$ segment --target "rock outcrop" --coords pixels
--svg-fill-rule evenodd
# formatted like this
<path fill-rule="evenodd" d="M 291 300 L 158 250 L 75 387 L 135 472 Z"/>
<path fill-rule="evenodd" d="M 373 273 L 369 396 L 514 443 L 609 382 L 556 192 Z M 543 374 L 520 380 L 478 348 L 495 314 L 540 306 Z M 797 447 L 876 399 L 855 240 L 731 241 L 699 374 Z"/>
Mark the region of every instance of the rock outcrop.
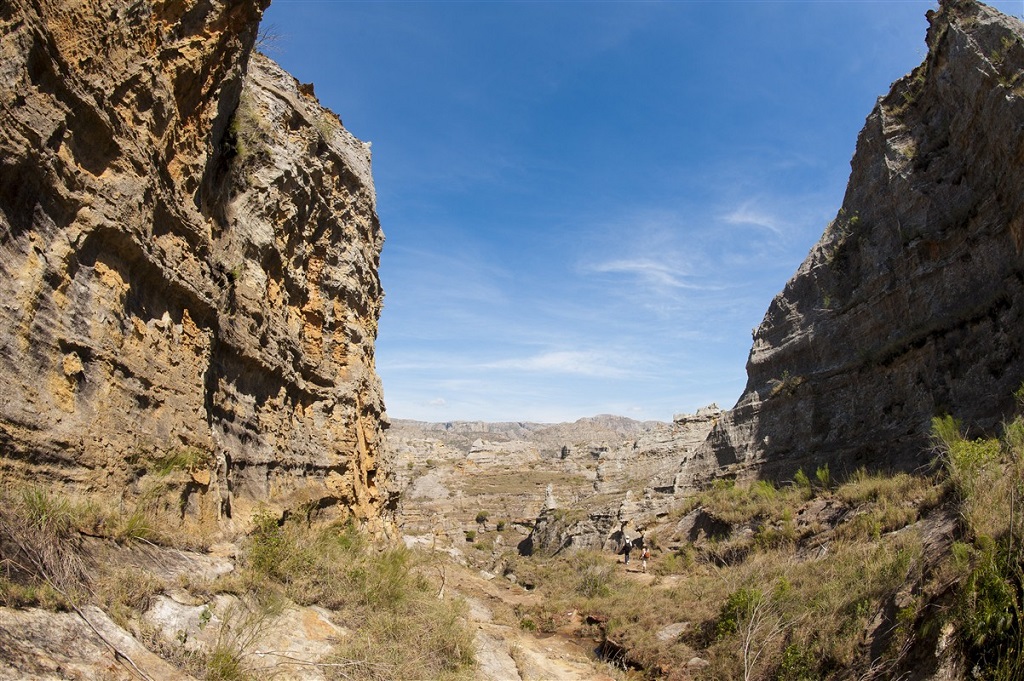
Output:
<path fill-rule="evenodd" d="M 705 474 L 759 474 L 780 479 L 828 462 L 835 475 L 861 466 L 910 469 L 927 462 L 929 422 L 934 415 L 954 414 L 975 434 L 997 429 L 1024 377 L 1024 48 L 1024 24 L 973 1 L 948 0 L 929 15 L 928 54 L 923 63 L 879 100 L 861 132 L 843 205 L 801 267 L 771 304 L 755 335 L 747 367 L 748 383 L 739 401 L 712 432 L 699 460 L 685 469 L 687 481 Z"/>
<path fill-rule="evenodd" d="M 379 477 L 385 416 L 373 351 L 382 294 L 376 270 L 383 238 L 376 215 L 369 149 L 346 132 L 335 115 L 319 106 L 311 92 L 252 49 L 265 0 L 119 1 L 11 0 L 0 4 L 0 333 L 0 462 L 7 474 L 99 495 L 121 496 L 132 491 L 155 465 L 178 462 L 189 473 L 175 492 L 181 514 L 244 524 L 259 503 L 281 512 L 297 508 L 376 523 L 389 499 Z"/>
<path fill-rule="evenodd" d="M 403 491 L 395 518 L 404 534 L 465 545 L 465 533 L 493 530 L 498 524 L 524 536 L 519 549 L 526 553 L 596 548 L 617 549 L 624 535 L 635 537 L 670 505 L 680 463 L 690 461 L 722 413 L 714 404 L 693 414 L 678 414 L 671 424 L 604 415 L 560 424 L 453 422 L 437 424 L 396 419 L 386 437 L 395 461 L 394 486 Z"/>

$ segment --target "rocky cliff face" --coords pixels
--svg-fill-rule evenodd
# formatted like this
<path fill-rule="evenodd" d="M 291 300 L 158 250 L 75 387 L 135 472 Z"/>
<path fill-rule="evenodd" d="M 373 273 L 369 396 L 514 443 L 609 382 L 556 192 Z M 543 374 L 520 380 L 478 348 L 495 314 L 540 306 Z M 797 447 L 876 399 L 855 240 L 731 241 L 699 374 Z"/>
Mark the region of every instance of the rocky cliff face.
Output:
<path fill-rule="evenodd" d="M 775 298 L 755 334 L 747 367 L 748 384 L 736 406 L 712 432 L 703 452 L 705 467 L 691 466 L 688 473 L 759 471 L 768 476 L 790 476 L 800 466 L 807 470 L 828 462 L 834 474 L 861 466 L 912 468 L 928 461 L 927 437 L 931 416 L 952 413 L 978 434 L 997 428 L 1024 376 L 1024 71 L 1024 25 L 975 2 L 945 1 L 930 17 L 927 59 L 881 98 L 861 131 L 843 207 L 784 290 Z"/>
<path fill-rule="evenodd" d="M 311 92 L 252 49 L 265 0 L 125 1 L 11 0 L 0 4 L 0 321 L 0 464 L 8 474 L 100 495 L 142 492 L 144 479 L 158 466 L 181 468 L 174 490 L 181 515 L 223 522 L 247 521 L 257 503 L 281 510 L 301 508 L 376 522 L 387 499 L 377 474 L 381 464 L 383 405 L 372 353 L 382 295 L 376 270 L 383 237 L 377 220 L 368 146 L 352 138 L 333 114 L 319 106 Z"/>

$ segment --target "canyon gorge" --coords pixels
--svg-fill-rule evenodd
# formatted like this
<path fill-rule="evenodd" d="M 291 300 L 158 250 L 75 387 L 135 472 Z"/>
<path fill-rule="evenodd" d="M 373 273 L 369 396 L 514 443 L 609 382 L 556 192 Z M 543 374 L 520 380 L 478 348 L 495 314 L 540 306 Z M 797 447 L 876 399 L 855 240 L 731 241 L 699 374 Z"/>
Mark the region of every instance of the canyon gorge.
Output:
<path fill-rule="evenodd" d="M 871 576 L 887 586 L 835 611 L 856 616 L 856 651 L 825 654 L 796 627 L 758 640 L 777 657 L 760 678 L 882 678 L 898 670 L 921 679 L 963 678 L 971 647 L 953 647 L 949 620 L 931 626 L 928 613 L 953 602 L 947 558 L 988 555 L 958 518 L 956 471 L 936 484 L 936 419 L 954 415 L 968 443 L 1009 436 L 1024 376 L 1024 24 L 971 0 L 946 0 L 929 13 L 926 59 L 876 102 L 858 139 L 844 203 L 753 333 L 746 387 L 732 410 L 710 405 L 666 423 L 603 415 L 567 423 L 426 423 L 388 417 L 374 349 L 384 296 L 378 272 L 385 237 L 377 213 L 369 144 L 355 138 L 313 92 L 255 49 L 264 0 L 7 0 L 0 4 L 0 379 L 0 472 L 6 509 L 0 515 L 0 558 L 7 576 L 0 590 L 0 678 L 396 678 L 402 674 L 357 646 L 376 611 L 407 602 L 375 592 L 353 610 L 325 586 L 354 591 L 379 573 L 399 584 L 410 573 L 415 608 L 460 640 L 428 639 L 450 656 L 422 678 L 706 678 L 757 674 L 720 652 L 746 616 L 748 645 L 758 631 L 750 604 L 648 621 L 616 615 L 601 588 L 648 589 L 635 598 L 682 600 L 732 579 L 729 594 L 766 602 L 749 575 L 722 577 L 785 548 L 788 576 L 841 556 L 846 564 L 889 561 Z M 881 493 L 855 493 L 839 483 L 867 485 L 884 473 L 903 484 L 900 521 L 872 516 Z M 552 564 L 564 573 L 601 577 L 561 613 L 543 610 L 555 580 Z M 216 652 L 227 650 L 246 666 L 239 676 L 211 676 Z M 655 548 L 651 574 L 628 567 L 625 546 Z M 143 595 L 119 600 L 103 590 L 134 581 Z M 763 565 L 772 580 L 780 623 L 785 582 Z M 75 516 L 56 530 L 46 524 L 63 513 Z"/>

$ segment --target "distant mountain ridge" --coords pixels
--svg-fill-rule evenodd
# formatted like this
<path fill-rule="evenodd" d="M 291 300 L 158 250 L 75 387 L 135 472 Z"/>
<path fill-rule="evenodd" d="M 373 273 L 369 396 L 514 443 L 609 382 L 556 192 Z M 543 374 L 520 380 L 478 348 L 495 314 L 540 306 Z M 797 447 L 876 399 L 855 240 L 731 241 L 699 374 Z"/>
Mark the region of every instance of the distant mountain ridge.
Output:
<path fill-rule="evenodd" d="M 417 433 L 423 433 L 451 443 L 471 441 L 480 438 L 496 441 L 522 440 L 540 442 L 554 440 L 625 438 L 671 426 L 670 423 L 658 421 L 640 421 L 616 415 L 603 414 L 592 417 L 585 417 L 569 423 L 500 422 L 466 421 L 430 422 L 402 419 L 392 419 L 389 436 L 411 436 Z"/>

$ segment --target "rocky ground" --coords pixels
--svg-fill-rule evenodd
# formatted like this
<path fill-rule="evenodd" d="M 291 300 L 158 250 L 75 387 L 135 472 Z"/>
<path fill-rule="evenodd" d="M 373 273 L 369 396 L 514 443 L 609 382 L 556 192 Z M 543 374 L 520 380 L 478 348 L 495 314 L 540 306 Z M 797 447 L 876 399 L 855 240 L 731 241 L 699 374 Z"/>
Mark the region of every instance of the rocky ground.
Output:
<path fill-rule="evenodd" d="M 509 493 L 519 473 L 491 458 L 475 475 L 460 474 L 458 466 L 485 448 L 474 438 L 467 453 L 413 467 L 412 487 L 433 477 L 462 490 L 466 509 L 453 511 L 457 531 L 406 530 L 406 557 L 391 562 L 386 545 L 345 548 L 360 535 L 351 528 L 321 547 L 318 530 L 303 519 L 254 519 L 254 533 L 196 551 L 151 543 L 142 537 L 100 538 L 78 529 L 65 535 L 83 562 L 84 585 L 72 600 L 45 593 L 61 580 L 48 577 L 31 595 L 0 579 L 3 601 L 35 599 L 31 607 L 0 607 L 0 679 L 265 678 L 326 680 L 369 677 L 360 641 L 385 645 L 368 621 L 371 611 L 339 601 L 353 576 L 405 580 L 421 593 L 412 613 L 432 603 L 450 603 L 474 655 L 449 678 L 493 680 L 668 678 L 850 678 L 847 673 L 882 679 L 892 670 L 917 668 L 916 679 L 956 678 L 963 665 L 960 649 L 948 644 L 956 629 L 935 614 L 948 611 L 988 544 L 980 532 L 998 536 L 1014 498 L 1008 461 L 994 460 L 972 475 L 987 481 L 971 495 L 998 493 L 967 506 L 953 493 L 956 476 L 878 476 L 863 471 L 837 482 L 824 467 L 785 486 L 722 480 L 700 492 L 659 499 L 618 487 L 617 510 L 605 526 L 594 506 L 559 505 L 553 483 Z M 501 495 L 541 507 L 532 522 L 522 511 L 515 522 L 469 515 Z M 643 571 L 636 551 L 627 566 L 613 530 L 627 518 L 654 555 Z M 500 451 L 516 451 L 527 470 L 568 476 L 560 459 L 529 455 L 529 443 L 505 441 Z M 15 575 L 32 553 L 5 547 Z M 236 662 L 236 675 L 214 673 L 220 655 Z M 950 560 L 955 537 L 963 537 L 964 559 Z M 752 660 L 737 652 L 754 645 L 764 655 Z M 578 497 L 588 503 L 614 496 L 596 492 Z M 503 487 L 480 486 L 479 478 L 494 480 L 503 475 Z M 8 524 L 0 533 L 16 544 L 19 536 Z M 982 524 L 964 527 L 965 508 Z M 954 440 L 970 454 L 976 441 Z M 624 441 L 615 451 L 643 450 Z M 417 678 L 406 673 L 371 678 Z M 296 562 L 291 554 L 304 551 L 310 555 Z"/>
<path fill-rule="evenodd" d="M 121 547 L 95 541 L 89 551 L 132 571 L 120 573 L 128 581 L 141 581 L 141 596 L 134 602 L 102 607 L 91 605 L 58 613 L 46 608 L 0 608 L 0 679 L 8 681 L 31 679 L 148 679 L 159 680 L 203 678 L 208 669 L 188 665 L 189 655 L 226 646 L 241 651 L 242 678 L 304 679 L 349 678 L 328 673 L 340 664 L 328 657 L 336 645 L 357 634 L 342 623 L 338 613 L 319 606 L 304 606 L 288 601 L 278 602 L 270 612 L 243 595 L 210 592 L 209 586 L 216 578 L 229 578 L 236 571 L 238 546 L 223 544 L 206 554 L 136 543 Z M 598 642 L 557 634 L 540 634 L 520 629 L 512 607 L 536 605 L 539 595 L 485 573 L 454 564 L 444 565 L 444 591 L 468 603 L 468 621 L 473 628 L 477 662 L 472 677 L 484 681 L 510 681 L 516 679 L 611 679 L 608 667 L 594 658 Z"/>

